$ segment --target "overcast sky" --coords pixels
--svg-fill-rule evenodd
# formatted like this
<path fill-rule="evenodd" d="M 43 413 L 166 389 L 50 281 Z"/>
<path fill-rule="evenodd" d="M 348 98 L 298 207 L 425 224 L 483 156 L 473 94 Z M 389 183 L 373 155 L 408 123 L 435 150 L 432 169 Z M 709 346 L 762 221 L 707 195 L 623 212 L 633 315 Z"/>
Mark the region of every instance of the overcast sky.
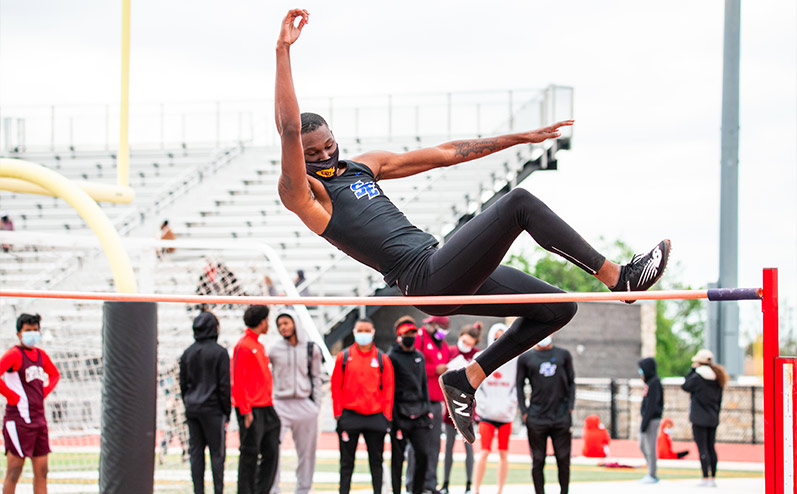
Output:
<path fill-rule="evenodd" d="M 558 172 L 537 174 L 526 185 L 589 239 L 622 238 L 638 250 L 648 249 L 665 235 L 674 240 L 673 260 L 681 264 L 674 276 L 699 288 L 718 277 L 720 123 L 724 2 L 679 0 L 666 2 L 564 0 L 556 2 L 522 1 L 419 1 L 383 2 L 314 0 L 302 3 L 275 1 L 133 0 L 131 97 L 134 102 L 270 98 L 273 91 L 274 45 L 281 19 L 290 7 L 308 8 L 312 19 L 292 52 L 298 97 L 542 87 L 552 83 L 574 86 L 576 127 L 572 151 L 561 155 Z M 742 4 L 740 174 L 740 286 L 760 286 L 762 266 L 780 267 L 781 294 L 794 304 L 797 292 L 797 3 L 783 0 L 755 0 Z M 0 105 L 90 102 L 118 104 L 120 2 L 93 0 L 72 1 L 0 0 Z M 747 320 L 756 317 L 759 309 L 748 303 Z"/>

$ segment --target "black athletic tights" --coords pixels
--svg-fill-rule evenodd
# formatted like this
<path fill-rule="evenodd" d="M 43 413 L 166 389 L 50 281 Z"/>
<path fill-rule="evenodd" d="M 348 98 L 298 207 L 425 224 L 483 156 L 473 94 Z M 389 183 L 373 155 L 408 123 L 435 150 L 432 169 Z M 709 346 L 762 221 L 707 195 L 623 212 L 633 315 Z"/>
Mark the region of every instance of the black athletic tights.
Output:
<path fill-rule="evenodd" d="M 698 448 L 702 472 L 704 478 L 714 478 L 716 474 L 717 464 L 717 455 L 715 447 L 716 427 L 707 427 L 699 426 L 692 424 L 694 438 Z"/>
<path fill-rule="evenodd" d="M 605 261 L 604 257 L 596 251 L 576 232 L 537 198 L 524 189 L 515 188 L 486 210 L 469 221 L 448 241 L 440 248 L 426 250 L 399 278 L 399 287 L 407 287 L 405 295 L 419 296 L 436 295 L 480 295 L 548 293 L 563 291 L 523 272 L 500 264 L 515 239 L 524 231 L 528 232 L 540 246 L 563 257 L 591 274 L 596 274 Z M 465 314 L 503 317 L 519 316 L 503 336 L 476 358 L 487 376 L 502 364 L 525 351 L 569 322 L 576 312 L 576 303 L 548 303 L 544 304 L 498 304 L 447 306 L 420 306 L 420 310 L 433 315 Z"/>

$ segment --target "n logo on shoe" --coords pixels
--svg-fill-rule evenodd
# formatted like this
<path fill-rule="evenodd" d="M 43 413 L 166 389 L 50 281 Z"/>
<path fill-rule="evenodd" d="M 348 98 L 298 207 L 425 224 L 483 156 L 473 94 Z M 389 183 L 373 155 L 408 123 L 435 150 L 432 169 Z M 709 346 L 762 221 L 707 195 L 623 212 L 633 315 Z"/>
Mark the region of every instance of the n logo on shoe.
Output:
<path fill-rule="evenodd" d="M 656 276 L 663 257 L 661 249 L 657 246 L 651 253 L 651 257 L 646 264 L 640 277 L 637 286 L 643 285 Z"/>
<path fill-rule="evenodd" d="M 454 412 L 458 414 L 469 418 L 470 414 L 466 412 L 468 406 L 467 403 L 460 402 L 452 399 L 452 403 L 456 406 Z"/>

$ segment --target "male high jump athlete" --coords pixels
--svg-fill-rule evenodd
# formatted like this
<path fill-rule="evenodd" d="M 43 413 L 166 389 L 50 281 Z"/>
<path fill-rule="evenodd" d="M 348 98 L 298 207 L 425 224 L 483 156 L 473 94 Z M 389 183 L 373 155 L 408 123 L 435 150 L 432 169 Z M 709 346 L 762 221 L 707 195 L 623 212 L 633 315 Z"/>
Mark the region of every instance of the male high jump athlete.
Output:
<path fill-rule="evenodd" d="M 355 259 L 382 273 L 388 286 L 396 284 L 406 296 L 559 293 L 559 289 L 529 275 L 499 264 L 519 233 L 526 230 L 543 248 L 558 254 L 597 278 L 613 291 L 645 291 L 663 275 L 670 249 L 669 239 L 662 241 L 648 253 L 634 256 L 628 264 L 622 266 L 607 260 L 543 203 L 524 189 L 516 188 L 467 223 L 439 249 L 437 239 L 412 225 L 383 193 L 377 181 L 400 178 L 480 158 L 517 144 L 538 143 L 560 136 L 559 128 L 573 124 L 572 119 L 536 130 L 488 138 L 448 142 L 434 147 L 397 154 L 383 151 L 367 152 L 348 161 L 339 160 L 339 146 L 324 119 L 315 114 L 300 114 L 291 73 L 290 46 L 296 42 L 309 19 L 308 11 L 294 8 L 284 17 L 276 49 L 276 123 L 281 137 L 282 157 L 279 195 L 284 205 L 298 216 L 309 229 Z M 504 335 L 464 369 L 446 372 L 439 379 L 454 423 L 467 441 L 473 443 L 473 394 L 487 375 L 569 322 L 576 312 L 576 303 L 422 306 L 422 311 L 435 315 L 463 314 L 518 317 Z"/>

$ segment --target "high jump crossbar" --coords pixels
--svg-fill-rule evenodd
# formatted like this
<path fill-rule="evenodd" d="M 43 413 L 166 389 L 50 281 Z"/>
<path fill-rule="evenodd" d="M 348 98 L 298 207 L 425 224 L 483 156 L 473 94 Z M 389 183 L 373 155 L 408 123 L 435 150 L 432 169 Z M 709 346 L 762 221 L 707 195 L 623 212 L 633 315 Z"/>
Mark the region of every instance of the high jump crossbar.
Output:
<path fill-rule="evenodd" d="M 639 292 L 597 292 L 497 295 L 421 296 L 353 297 L 300 297 L 278 296 L 220 296 L 94 292 L 30 290 L 0 290 L 0 297 L 110 301 L 221 304 L 249 305 L 253 304 L 274 305 L 356 305 L 379 306 L 408 306 L 498 304 L 547 303 L 602 301 L 650 300 L 677 299 L 706 299 L 712 301 L 761 300 L 763 296 L 763 288 L 719 288 L 703 290 L 670 290 Z"/>

